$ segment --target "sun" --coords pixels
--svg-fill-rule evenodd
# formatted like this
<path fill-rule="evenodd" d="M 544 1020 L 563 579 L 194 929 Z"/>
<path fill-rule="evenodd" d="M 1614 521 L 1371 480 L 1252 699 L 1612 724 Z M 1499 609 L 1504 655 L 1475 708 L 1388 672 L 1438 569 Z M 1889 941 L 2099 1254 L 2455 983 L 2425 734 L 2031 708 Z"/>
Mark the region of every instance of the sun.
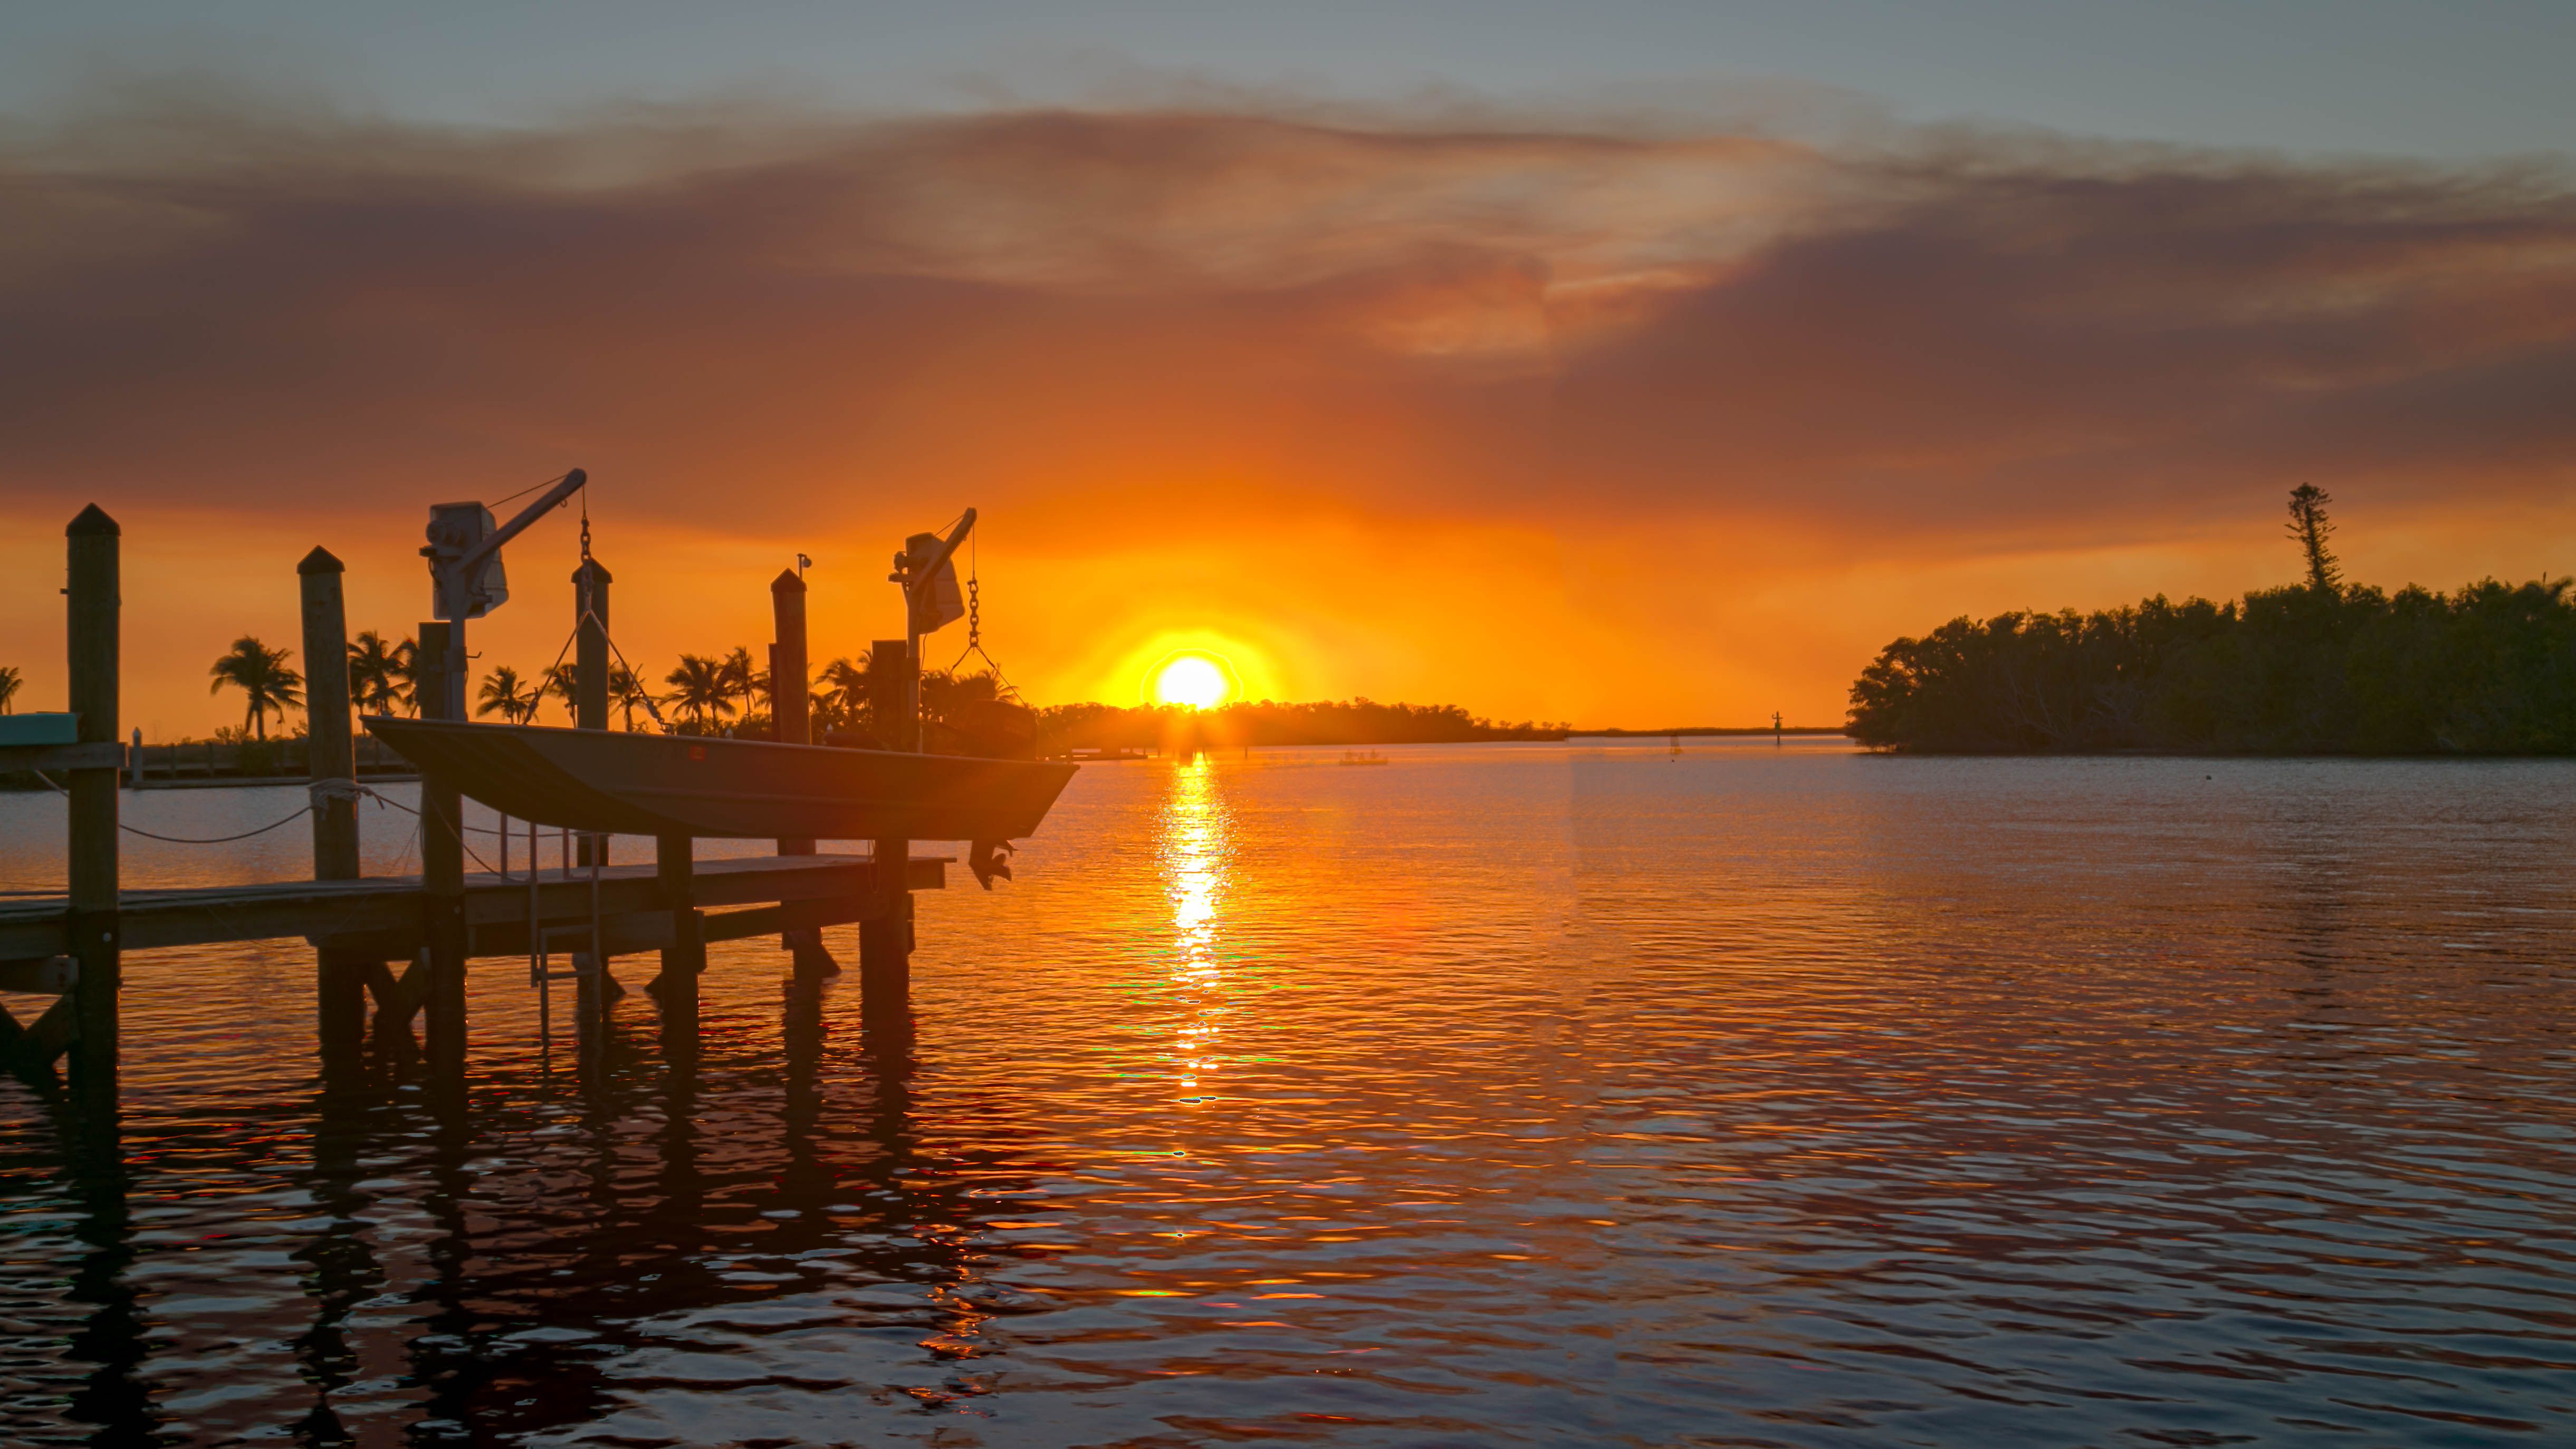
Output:
<path fill-rule="evenodd" d="M 1153 675 L 1151 693 L 1156 703 L 1181 705 L 1196 709 L 1207 709 L 1223 703 L 1234 691 L 1234 683 L 1229 672 L 1221 662 L 1205 654 L 1186 653 L 1173 656 L 1162 663 Z"/>

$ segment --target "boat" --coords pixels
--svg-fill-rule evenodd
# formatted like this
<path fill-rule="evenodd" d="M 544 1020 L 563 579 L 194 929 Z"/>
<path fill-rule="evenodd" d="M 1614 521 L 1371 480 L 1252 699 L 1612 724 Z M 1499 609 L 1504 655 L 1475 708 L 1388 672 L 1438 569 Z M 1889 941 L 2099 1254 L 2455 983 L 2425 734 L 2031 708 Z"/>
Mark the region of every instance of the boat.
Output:
<path fill-rule="evenodd" d="M 509 817 L 572 830 L 654 836 L 808 839 L 887 839 L 1004 842 L 1031 836 L 1077 768 L 1072 764 L 803 745 L 726 738 L 370 716 L 363 721 L 369 733 L 419 767 L 426 781 L 451 788 Z"/>
<path fill-rule="evenodd" d="M 1346 750 L 1338 763 L 1344 766 L 1382 766 L 1388 763 L 1387 759 L 1375 751 L 1370 751 L 1365 754 L 1355 751 Z"/>

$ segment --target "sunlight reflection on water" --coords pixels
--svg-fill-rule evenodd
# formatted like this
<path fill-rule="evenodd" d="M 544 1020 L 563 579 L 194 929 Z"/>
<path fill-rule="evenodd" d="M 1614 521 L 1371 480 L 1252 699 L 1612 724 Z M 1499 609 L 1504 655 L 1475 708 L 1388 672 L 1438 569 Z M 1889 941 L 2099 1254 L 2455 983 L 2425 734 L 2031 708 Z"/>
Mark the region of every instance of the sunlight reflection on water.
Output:
<path fill-rule="evenodd" d="M 1218 1065 L 1211 1053 L 1218 1041 L 1224 1011 L 1224 968 L 1218 957 L 1218 921 L 1230 851 L 1227 814 L 1216 785 L 1213 760 L 1203 755 L 1172 768 L 1170 795 L 1161 817 L 1162 862 L 1171 899 L 1175 944 L 1173 981 L 1188 1013 L 1177 1034 L 1174 1055 L 1178 1088 L 1193 1092 Z"/>
<path fill-rule="evenodd" d="M 853 972 L 812 996 L 789 991 L 774 940 L 713 949 L 699 1070 L 666 1070 L 649 997 L 620 1003 L 592 1057 L 541 1048 L 524 971 L 476 967 L 471 1113 L 444 1125 L 394 1063 L 349 1095 L 315 1090 L 310 953 L 288 942 L 130 957 L 125 1176 L 79 1168 L 37 1095 L 0 1085 L 0 1442 L 169 1441 L 1167 1445 L 1285 1437 L 1350 1445 L 2565 1441 L 2576 1352 L 2576 1078 L 2569 1073 L 2576 766 L 2553 762 L 1884 760 L 1821 746 L 1395 749 L 1386 768 L 1339 769 L 1330 750 L 1086 768 L 1004 887 L 923 896 L 912 1039 L 867 1029 Z M 59 871 L 59 819 L 40 797 L 0 797 L 0 885 Z M 302 844 L 223 857 L 135 850 L 133 881 L 294 874 Z M 270 791 L 131 797 L 128 815 L 205 828 L 268 818 Z M 373 853 L 405 843 L 369 817 Z"/>

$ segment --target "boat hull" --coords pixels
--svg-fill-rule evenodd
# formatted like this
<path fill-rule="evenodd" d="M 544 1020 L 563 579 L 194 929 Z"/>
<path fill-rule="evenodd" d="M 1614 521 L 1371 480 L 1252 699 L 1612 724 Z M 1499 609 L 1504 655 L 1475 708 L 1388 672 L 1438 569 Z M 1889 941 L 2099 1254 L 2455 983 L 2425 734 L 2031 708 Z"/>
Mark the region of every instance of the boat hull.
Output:
<path fill-rule="evenodd" d="M 859 750 L 718 738 L 469 723 L 376 716 L 363 720 L 369 732 L 419 767 L 424 777 L 513 818 L 578 830 L 657 836 L 1008 841 L 1032 835 L 1074 772 L 1070 764 Z"/>

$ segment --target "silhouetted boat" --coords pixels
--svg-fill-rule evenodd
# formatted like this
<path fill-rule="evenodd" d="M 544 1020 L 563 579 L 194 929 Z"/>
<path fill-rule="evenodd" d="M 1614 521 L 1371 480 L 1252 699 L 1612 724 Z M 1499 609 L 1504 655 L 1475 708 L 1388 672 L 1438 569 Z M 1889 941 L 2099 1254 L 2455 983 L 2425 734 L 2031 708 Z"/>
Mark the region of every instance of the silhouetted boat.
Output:
<path fill-rule="evenodd" d="M 781 744 L 763 741 L 372 716 L 364 720 L 367 730 L 419 766 L 424 776 L 513 818 L 584 831 L 707 837 L 1007 841 L 1032 835 L 1076 768 L 1071 764 Z"/>

